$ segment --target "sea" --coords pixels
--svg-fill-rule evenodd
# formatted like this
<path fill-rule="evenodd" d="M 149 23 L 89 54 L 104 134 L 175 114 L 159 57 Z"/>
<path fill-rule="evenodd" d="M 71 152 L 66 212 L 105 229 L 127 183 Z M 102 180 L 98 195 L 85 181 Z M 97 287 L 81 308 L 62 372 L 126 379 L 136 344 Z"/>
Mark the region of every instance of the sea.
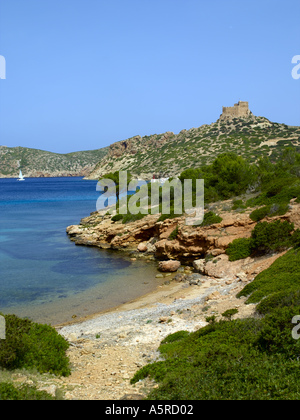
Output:
<path fill-rule="evenodd" d="M 97 181 L 85 180 L 80 177 L 64 177 L 60 178 L 28 178 L 21 182 L 16 179 L 0 179 L 0 314 L 15 314 L 21 317 L 25 317 L 37 322 L 55 325 L 73 321 L 96 313 L 103 312 L 135 299 L 154 290 L 162 280 L 155 277 L 157 273 L 155 261 L 145 262 L 144 258 L 132 261 L 129 253 L 112 250 L 105 250 L 94 247 L 79 246 L 70 240 L 66 232 L 67 225 L 79 224 L 81 219 L 96 210 L 96 202 L 100 194 L 96 190 Z"/>

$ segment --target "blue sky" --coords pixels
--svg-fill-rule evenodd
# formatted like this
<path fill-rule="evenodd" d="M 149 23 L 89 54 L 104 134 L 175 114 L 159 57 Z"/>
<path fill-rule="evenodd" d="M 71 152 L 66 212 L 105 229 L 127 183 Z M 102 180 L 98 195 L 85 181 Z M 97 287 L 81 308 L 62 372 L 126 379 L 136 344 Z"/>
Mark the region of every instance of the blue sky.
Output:
<path fill-rule="evenodd" d="M 212 123 L 218 119 L 223 106 L 231 106 L 239 100 L 249 101 L 250 108 L 255 115 L 265 116 L 272 121 L 300 126 L 300 79 L 296 80 L 291 77 L 292 57 L 300 54 L 300 0 L 50 0 L 0 0 L 0 54 L 6 59 L 6 80 L 0 80 L 0 144 L 8 146 L 24 146 L 62 153 L 100 148 L 135 135 L 147 135 L 169 131 L 177 133 L 181 130 Z"/>

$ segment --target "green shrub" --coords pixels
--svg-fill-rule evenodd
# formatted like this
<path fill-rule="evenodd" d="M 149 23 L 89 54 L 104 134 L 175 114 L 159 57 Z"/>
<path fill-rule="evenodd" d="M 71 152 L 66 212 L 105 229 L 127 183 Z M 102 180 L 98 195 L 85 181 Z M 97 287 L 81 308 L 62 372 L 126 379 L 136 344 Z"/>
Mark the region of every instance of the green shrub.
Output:
<path fill-rule="evenodd" d="M 124 215 L 122 214 L 118 214 L 114 215 L 111 219 L 113 221 L 118 221 L 123 219 Z"/>
<path fill-rule="evenodd" d="M 237 238 L 231 242 L 226 250 L 226 253 L 229 257 L 229 261 L 234 261 L 240 259 L 246 258 L 251 255 L 251 239 L 249 238 Z"/>
<path fill-rule="evenodd" d="M 9 383 L 0 383 L 0 400 L 56 400 L 57 398 L 52 396 L 45 391 L 39 391 L 36 387 L 27 385 L 23 385 L 17 388 L 13 385 Z"/>
<path fill-rule="evenodd" d="M 300 246 L 300 230 L 298 229 L 296 229 L 293 234 L 292 237 L 291 242 L 292 240 L 292 244 L 295 248 L 299 248 Z"/>
<path fill-rule="evenodd" d="M 169 237 L 170 240 L 176 239 L 176 238 L 178 234 L 178 229 L 179 229 L 177 225 L 176 227 L 172 232 Z"/>
<path fill-rule="evenodd" d="M 232 210 L 245 209 L 247 207 L 243 202 L 243 200 L 237 199 L 235 200 L 233 200 L 232 205 Z"/>
<path fill-rule="evenodd" d="M 229 256 L 229 260 L 233 261 L 253 255 L 262 255 L 272 251 L 274 252 L 285 249 L 292 246 L 297 246 L 300 242 L 300 231 L 297 229 L 292 235 L 291 233 L 295 226 L 286 221 L 282 222 L 279 220 L 272 222 L 258 222 L 254 229 L 252 230 L 250 238 L 239 238 L 232 241 L 228 246 L 225 253 Z"/>
<path fill-rule="evenodd" d="M 122 223 L 124 224 L 132 222 L 139 220 L 140 220 L 146 216 L 146 214 L 139 213 L 135 214 L 127 213 L 129 214 L 124 215 L 122 219 Z"/>
<path fill-rule="evenodd" d="M 279 311 L 273 318 L 259 319 L 251 318 L 214 322 L 183 338 L 160 346 L 160 350 L 164 360 L 147 365 L 137 372 L 131 381 L 133 383 L 148 376 L 159 382 L 159 387 L 155 389 L 148 395 L 147 399 L 154 400 L 231 400 L 300 399 L 300 382 L 298 372 L 298 357 L 300 344 L 293 340 L 291 334 L 291 321 L 292 311 Z"/>
<path fill-rule="evenodd" d="M 41 373 L 49 372 L 58 375 L 68 376 L 70 373 L 69 361 L 65 353 L 69 346 L 68 342 L 60 335 L 59 335 L 55 329 L 48 325 L 40 324 L 35 323 L 27 319 L 23 319 L 13 315 L 5 315 L 6 327 L 6 339 L 0 341 L 0 367 L 7 369 L 26 368 L 35 368 Z"/>
<path fill-rule="evenodd" d="M 253 253 L 259 254 L 263 254 L 272 251 L 277 251 L 281 249 L 285 249 L 291 245 L 291 233 L 294 229 L 294 225 L 286 221 L 282 222 L 280 220 L 276 220 L 276 221 L 268 223 L 269 222 L 261 222 L 257 223 L 253 230 L 251 234 L 251 248 Z"/>
<path fill-rule="evenodd" d="M 167 344 L 172 343 L 176 341 L 176 342 L 185 338 L 189 335 L 189 332 L 188 332 L 184 330 L 181 330 L 169 335 L 164 339 L 162 340 L 161 344 Z"/>
<path fill-rule="evenodd" d="M 282 203 L 278 203 L 280 204 L 273 203 L 275 204 L 270 204 L 268 205 L 255 210 L 250 214 L 250 218 L 254 221 L 259 221 L 266 217 L 267 216 L 272 217 L 277 215 L 281 215 L 285 214 L 288 210 L 288 204 Z"/>
<path fill-rule="evenodd" d="M 269 301 L 264 301 L 262 308 L 263 313 L 267 313 L 274 304 L 278 305 L 278 302 L 282 300 L 284 296 L 290 296 L 289 300 L 292 300 L 293 295 L 289 295 L 297 291 L 300 287 L 300 251 L 292 249 L 282 256 L 275 260 L 273 264 L 267 269 L 258 274 L 252 282 L 248 284 L 238 293 L 237 297 L 248 296 L 247 303 L 258 303 L 264 298 L 268 297 Z"/>
<path fill-rule="evenodd" d="M 289 287 L 285 289 L 277 292 L 273 292 L 266 297 L 265 297 L 257 304 L 256 308 L 256 312 L 264 315 L 270 313 L 277 308 L 295 306 L 300 306 L 300 290 L 292 287 Z"/>
<path fill-rule="evenodd" d="M 231 320 L 232 316 L 238 313 L 238 309 L 234 308 L 226 310 L 224 313 L 221 314 L 221 315 L 229 320 Z"/>
<path fill-rule="evenodd" d="M 203 220 L 201 224 L 198 226 L 208 226 L 216 223 L 220 223 L 222 220 L 222 218 L 214 213 L 215 212 L 209 211 L 204 214 Z"/>

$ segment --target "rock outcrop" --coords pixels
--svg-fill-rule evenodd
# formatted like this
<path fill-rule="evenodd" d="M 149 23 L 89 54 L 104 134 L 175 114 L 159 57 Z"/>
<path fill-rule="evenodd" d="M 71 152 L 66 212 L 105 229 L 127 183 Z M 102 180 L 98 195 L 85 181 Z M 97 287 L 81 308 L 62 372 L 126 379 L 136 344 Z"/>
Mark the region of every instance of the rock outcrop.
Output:
<path fill-rule="evenodd" d="M 230 242 L 238 238 L 247 238 L 251 236 L 251 232 L 256 224 L 249 216 L 250 210 L 244 213 L 224 212 L 219 213 L 222 218 L 222 222 L 203 227 L 185 225 L 185 217 L 180 217 L 158 221 L 159 215 L 147 215 L 143 219 L 126 224 L 111 221 L 111 216 L 106 216 L 96 212 L 81 220 L 80 225 L 73 225 L 66 228 L 71 240 L 80 245 L 84 245 L 121 250 L 135 251 L 139 254 L 148 255 L 153 253 L 158 260 L 174 260 L 190 262 L 201 260 L 194 263 L 194 267 L 199 270 L 201 266 L 201 261 L 207 254 L 220 260 L 225 258 L 225 252 Z M 263 219 L 269 221 L 279 219 L 286 220 L 294 223 L 295 228 L 300 228 L 300 204 L 292 200 L 289 211 L 284 215 Z M 171 240 L 170 235 L 178 226 L 178 232 L 176 238 Z"/>

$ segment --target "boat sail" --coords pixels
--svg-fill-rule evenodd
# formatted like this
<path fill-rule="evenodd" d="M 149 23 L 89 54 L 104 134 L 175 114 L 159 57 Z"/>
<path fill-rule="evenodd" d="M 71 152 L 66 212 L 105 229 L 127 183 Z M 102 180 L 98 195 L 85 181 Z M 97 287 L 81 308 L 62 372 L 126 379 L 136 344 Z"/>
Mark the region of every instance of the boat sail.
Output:
<path fill-rule="evenodd" d="M 24 181 L 25 179 L 22 174 L 22 173 L 21 169 L 19 173 L 19 176 L 18 180 L 20 181 Z"/>

